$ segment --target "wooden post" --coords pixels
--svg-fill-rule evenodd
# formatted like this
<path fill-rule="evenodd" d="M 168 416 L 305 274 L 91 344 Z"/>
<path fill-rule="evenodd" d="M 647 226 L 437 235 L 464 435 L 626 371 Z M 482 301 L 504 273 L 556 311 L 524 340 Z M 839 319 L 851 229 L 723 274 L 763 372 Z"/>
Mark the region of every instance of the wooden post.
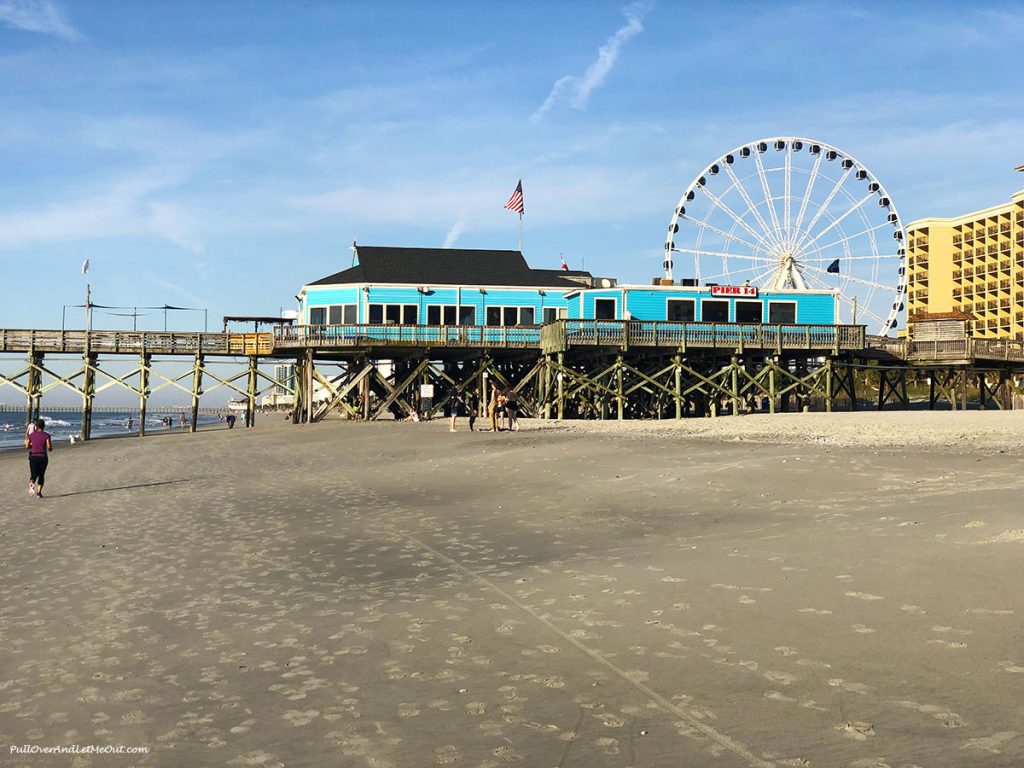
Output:
<path fill-rule="evenodd" d="M 961 410 L 966 411 L 967 409 L 967 400 L 968 380 L 969 374 L 966 366 L 961 373 Z"/>
<path fill-rule="evenodd" d="M 935 378 L 938 371 L 927 371 L 929 383 L 929 410 L 934 410 L 936 401 L 936 383 Z"/>
<path fill-rule="evenodd" d="M 143 352 L 140 357 L 139 396 L 139 408 L 140 412 L 139 421 L 139 437 L 144 437 L 146 432 L 146 425 L 147 407 L 149 391 L 149 377 L 151 361 L 151 354 Z"/>
<path fill-rule="evenodd" d="M 252 429 L 255 425 L 256 405 L 258 382 L 258 355 L 249 355 L 249 363 L 247 387 L 247 426 Z"/>
<path fill-rule="evenodd" d="M 191 417 L 189 427 L 190 433 L 195 433 L 197 429 L 197 423 L 200 398 L 202 391 L 202 379 L 204 364 L 204 358 L 202 352 L 197 352 L 194 361 L 191 409 Z"/>
<path fill-rule="evenodd" d="M 833 408 L 833 399 L 834 395 L 833 388 L 833 358 L 827 356 L 825 366 L 826 366 L 825 377 L 825 405 L 827 413 L 831 413 Z"/>
<path fill-rule="evenodd" d="M 308 348 L 305 354 L 304 379 L 304 396 L 305 412 L 304 423 L 313 424 L 315 403 L 314 368 L 313 350 Z"/>
<path fill-rule="evenodd" d="M 544 405 L 543 412 L 543 418 L 547 420 L 551 419 L 551 399 L 552 379 L 551 358 L 550 354 L 545 354 L 544 359 L 545 363 L 543 381 L 543 401 Z"/>
<path fill-rule="evenodd" d="M 733 356 L 730 363 L 731 385 L 730 391 L 732 403 L 732 413 L 735 417 L 739 415 L 739 387 L 738 380 L 739 364 L 737 356 Z"/>
<path fill-rule="evenodd" d="M 682 363 L 681 356 L 678 354 L 674 356 L 674 389 L 675 411 L 675 419 L 682 419 L 683 404 L 682 397 Z"/>
<path fill-rule="evenodd" d="M 370 402 L 371 382 L 371 375 L 365 375 L 360 383 L 362 412 L 364 421 L 368 421 L 372 418 Z M 370 364 L 369 359 L 364 359 L 361 364 L 360 369 L 362 370 L 365 366 Z M 424 373 L 424 378 L 429 381 L 429 374 Z"/>
<path fill-rule="evenodd" d="M 42 373 L 41 369 L 44 361 L 44 354 L 31 351 L 29 357 L 29 365 L 28 378 L 26 384 L 26 422 L 38 420 L 41 406 Z"/>
<path fill-rule="evenodd" d="M 624 417 L 623 373 L 623 364 L 622 355 L 618 354 L 616 360 L 616 390 L 617 412 L 617 420 L 621 421 Z"/>
<path fill-rule="evenodd" d="M 769 412 L 773 415 L 776 411 L 776 399 L 777 381 L 776 377 L 777 365 L 777 358 L 773 357 L 770 362 L 769 377 Z"/>
<path fill-rule="evenodd" d="M 557 418 L 561 421 L 564 417 L 564 393 L 562 368 L 564 367 L 564 352 L 559 352 L 557 357 L 558 361 L 559 370 L 557 374 Z"/>
<path fill-rule="evenodd" d="M 97 356 L 87 351 L 83 358 L 84 374 L 82 388 L 82 397 L 81 440 L 87 440 L 91 439 L 91 429 L 93 410 L 93 403 L 95 395 L 95 367 L 97 363 Z"/>

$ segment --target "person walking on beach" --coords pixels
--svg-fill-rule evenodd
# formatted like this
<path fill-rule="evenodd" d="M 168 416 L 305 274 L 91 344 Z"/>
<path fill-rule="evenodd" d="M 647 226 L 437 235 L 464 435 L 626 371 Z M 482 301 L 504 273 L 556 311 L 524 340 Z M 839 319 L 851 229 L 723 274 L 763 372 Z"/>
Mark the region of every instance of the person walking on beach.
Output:
<path fill-rule="evenodd" d="M 474 390 L 469 390 L 464 397 L 464 403 L 467 411 L 469 422 L 469 430 L 474 432 L 474 427 L 478 412 L 479 406 L 479 398 L 477 394 Z"/>
<path fill-rule="evenodd" d="M 456 432 L 456 423 L 462 404 L 461 397 L 457 387 L 452 386 L 449 391 L 449 395 L 447 405 L 450 415 L 450 432 Z"/>
<path fill-rule="evenodd" d="M 499 390 L 496 384 L 491 389 L 491 396 L 488 405 L 488 414 L 490 422 L 490 430 L 493 432 L 499 431 L 498 418 L 499 396 Z"/>
<path fill-rule="evenodd" d="M 186 417 L 183 412 L 180 417 L 180 425 L 183 430 L 187 429 L 188 423 Z"/>
<path fill-rule="evenodd" d="M 236 418 L 234 414 L 229 413 L 225 416 L 225 420 L 229 429 L 233 429 L 235 422 Z"/>
<path fill-rule="evenodd" d="M 505 406 L 508 422 L 508 427 L 509 431 L 518 431 L 519 427 L 518 422 L 518 394 L 512 387 L 506 390 L 505 400 L 506 398 Z"/>
<path fill-rule="evenodd" d="M 29 485 L 29 493 L 34 495 L 40 500 L 43 496 L 43 488 L 45 480 L 45 474 L 48 463 L 48 453 L 52 451 L 51 436 L 45 430 L 45 423 L 41 418 L 35 421 L 35 428 L 30 434 L 26 435 L 25 446 L 29 453 L 30 480 Z"/>
<path fill-rule="evenodd" d="M 133 419 L 132 417 L 128 417 L 126 421 L 126 430 L 130 432 L 131 430 L 132 432 L 133 424 Z"/>

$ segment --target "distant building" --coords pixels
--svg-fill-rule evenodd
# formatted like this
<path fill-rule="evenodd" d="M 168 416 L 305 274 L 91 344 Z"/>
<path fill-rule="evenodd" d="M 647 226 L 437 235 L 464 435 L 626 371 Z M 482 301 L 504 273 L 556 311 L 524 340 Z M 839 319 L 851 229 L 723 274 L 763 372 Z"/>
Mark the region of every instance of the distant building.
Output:
<path fill-rule="evenodd" d="M 960 313 L 971 316 L 969 332 L 980 338 L 1024 339 L 1024 189 L 1007 203 L 957 217 L 921 219 L 908 224 L 908 319 L 913 325 L 915 318 Z"/>

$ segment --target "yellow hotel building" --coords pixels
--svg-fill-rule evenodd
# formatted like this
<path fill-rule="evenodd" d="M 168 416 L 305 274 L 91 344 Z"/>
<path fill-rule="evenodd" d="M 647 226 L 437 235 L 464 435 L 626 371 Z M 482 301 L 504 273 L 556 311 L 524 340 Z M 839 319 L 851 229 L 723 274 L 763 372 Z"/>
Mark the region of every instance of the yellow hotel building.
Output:
<path fill-rule="evenodd" d="M 1009 203 L 953 218 L 918 219 L 908 225 L 908 316 L 912 323 L 916 315 L 965 312 L 972 314 L 971 333 L 978 338 L 1024 339 L 1024 190 L 1013 195 Z"/>

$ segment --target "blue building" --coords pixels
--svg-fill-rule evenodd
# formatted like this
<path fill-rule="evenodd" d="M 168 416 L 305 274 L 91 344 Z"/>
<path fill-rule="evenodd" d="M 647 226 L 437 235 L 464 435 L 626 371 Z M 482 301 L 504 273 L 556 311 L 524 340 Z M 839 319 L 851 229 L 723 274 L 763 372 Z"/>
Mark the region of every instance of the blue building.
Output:
<path fill-rule="evenodd" d="M 407 248 L 356 246 L 356 265 L 304 286 L 298 297 L 302 300 L 301 322 L 310 326 L 331 325 L 532 326 L 566 317 L 568 307 L 567 292 L 592 285 L 591 274 L 580 271 L 531 269 L 520 251 Z"/>
<path fill-rule="evenodd" d="M 569 319 L 735 323 L 753 323 L 821 325 L 834 325 L 837 311 L 837 294 L 829 290 L 762 290 L 753 286 L 701 286 L 657 285 L 647 286 L 624 285 L 610 288 L 574 289 L 566 294 Z"/>
<path fill-rule="evenodd" d="M 799 325 L 834 325 L 837 317 L 837 294 L 828 290 L 762 290 L 754 286 L 676 285 L 617 285 L 613 279 L 595 278 L 588 272 L 530 268 L 520 251 L 406 248 L 357 246 L 354 266 L 304 286 L 299 294 L 302 304 L 300 324 L 308 326 L 405 326 L 511 328 L 535 327 L 559 319 Z"/>

